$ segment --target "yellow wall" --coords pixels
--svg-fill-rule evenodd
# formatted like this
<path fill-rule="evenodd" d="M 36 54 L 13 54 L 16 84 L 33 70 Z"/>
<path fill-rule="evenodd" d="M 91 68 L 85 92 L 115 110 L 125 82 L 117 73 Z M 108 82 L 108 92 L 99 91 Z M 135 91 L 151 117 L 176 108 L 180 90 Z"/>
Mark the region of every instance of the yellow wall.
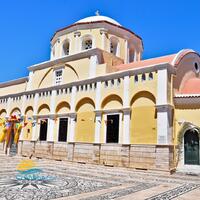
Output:
<path fill-rule="evenodd" d="M 95 132 L 95 120 L 94 105 L 90 104 L 92 103 L 90 99 L 83 99 L 78 103 L 76 108 L 77 110 L 76 124 L 75 141 L 78 142 L 86 142 L 90 143 L 94 142 Z"/>
<path fill-rule="evenodd" d="M 184 108 L 180 109 L 180 108 L 175 110 L 175 130 L 174 134 L 175 143 L 177 143 L 177 138 L 180 130 L 182 126 L 181 122 L 190 122 L 195 125 L 199 127 L 200 127 L 200 108 L 194 109 L 188 108 L 182 109 Z"/>
<path fill-rule="evenodd" d="M 23 92 L 26 90 L 26 83 L 20 83 L 22 84 L 17 84 L 5 87 L 0 88 L 0 96 L 4 96 L 5 95 L 18 93 Z"/>
<path fill-rule="evenodd" d="M 130 129 L 131 143 L 134 144 L 156 144 L 157 138 L 156 118 L 155 102 L 154 102 L 149 98 L 149 94 L 147 93 L 142 93 L 138 95 L 136 99 L 134 99 L 131 109 L 131 131 Z"/>

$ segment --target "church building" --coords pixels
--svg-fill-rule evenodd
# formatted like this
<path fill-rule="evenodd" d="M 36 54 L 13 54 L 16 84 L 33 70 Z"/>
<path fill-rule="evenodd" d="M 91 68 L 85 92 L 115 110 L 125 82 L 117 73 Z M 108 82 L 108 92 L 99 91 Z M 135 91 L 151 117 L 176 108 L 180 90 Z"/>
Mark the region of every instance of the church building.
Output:
<path fill-rule="evenodd" d="M 135 168 L 135 169 L 173 171 L 200 168 L 200 148 L 199 144 L 200 136 L 200 54 L 190 49 L 184 49 L 174 54 L 143 60 L 142 56 L 144 48 L 142 38 L 113 19 L 103 16 L 92 16 L 80 20 L 55 32 L 51 40 L 51 51 L 50 60 L 37 64 L 28 67 L 29 75 L 25 77 L 0 84 L 0 120 L 5 121 L 11 117 L 19 118 L 22 125 L 18 146 L 19 155 L 70 161 L 76 162 Z M 3 129 L 3 123 L 0 123 L 0 133 Z M 3 150 L 4 141 L 0 146 Z"/>

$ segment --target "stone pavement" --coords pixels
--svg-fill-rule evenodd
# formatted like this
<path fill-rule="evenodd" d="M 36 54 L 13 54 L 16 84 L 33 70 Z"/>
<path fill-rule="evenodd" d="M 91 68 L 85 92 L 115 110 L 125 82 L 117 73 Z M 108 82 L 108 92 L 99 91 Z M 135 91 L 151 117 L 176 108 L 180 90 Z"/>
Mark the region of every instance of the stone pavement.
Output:
<path fill-rule="evenodd" d="M 120 200 L 124 199 L 135 200 L 166 200 L 170 199 L 179 200 L 200 199 L 200 176 L 177 174 L 170 175 L 166 173 L 145 171 L 129 169 L 86 164 L 66 162 L 32 158 L 31 160 L 37 165 L 37 171 L 31 171 L 32 175 L 27 177 L 26 174 L 20 173 L 16 170 L 16 166 L 23 160 L 27 160 L 27 158 L 18 156 L 8 157 L 0 153 L 0 200 L 34 200 L 57 199 L 62 200 L 66 199 L 73 200 L 100 200 L 113 199 Z"/>

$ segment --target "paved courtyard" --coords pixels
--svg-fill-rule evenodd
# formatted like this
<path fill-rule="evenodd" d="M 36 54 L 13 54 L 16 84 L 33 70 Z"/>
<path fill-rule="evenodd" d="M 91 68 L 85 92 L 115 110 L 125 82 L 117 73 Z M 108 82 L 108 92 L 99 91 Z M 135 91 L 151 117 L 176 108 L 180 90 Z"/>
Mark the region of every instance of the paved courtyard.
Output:
<path fill-rule="evenodd" d="M 22 173 L 20 174 L 16 169 L 17 165 L 23 160 L 27 160 L 27 158 L 15 156 L 13 157 L 7 157 L 1 153 L 0 156 L 0 200 L 34 200 L 57 199 L 62 200 L 66 199 L 75 200 L 79 199 L 84 200 L 98 200 L 115 199 L 119 200 L 123 199 L 138 200 L 162 200 L 175 199 L 179 200 L 194 199 L 200 199 L 200 176 L 175 174 L 176 175 L 169 175 L 165 173 L 153 172 L 121 168 L 109 167 L 85 164 L 60 161 L 55 161 L 43 159 L 38 159 L 32 158 L 32 160 L 37 166 L 37 171 L 31 172 L 33 175 L 23 179 L 26 175 Z"/>

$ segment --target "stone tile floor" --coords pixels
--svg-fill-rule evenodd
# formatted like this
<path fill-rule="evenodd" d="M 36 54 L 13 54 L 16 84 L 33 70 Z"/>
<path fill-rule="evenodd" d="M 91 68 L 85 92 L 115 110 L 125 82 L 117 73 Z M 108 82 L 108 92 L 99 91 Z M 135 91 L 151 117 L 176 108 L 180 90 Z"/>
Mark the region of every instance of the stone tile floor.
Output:
<path fill-rule="evenodd" d="M 178 200 L 200 199 L 200 177 L 180 174 L 176 174 L 170 175 L 166 173 L 143 171 L 124 168 L 108 167 L 96 165 L 74 163 L 32 158 L 32 159 L 36 164 L 38 169 L 43 171 L 35 172 L 40 178 L 26 179 L 20 178 L 16 168 L 19 163 L 27 158 L 16 156 L 8 157 L 0 153 L 0 200 L 38 200 L 57 199 L 62 200 L 66 199 L 75 200 L 102 200 L 113 199 L 120 200 L 124 199 L 135 200 L 167 200 L 171 199 Z"/>

